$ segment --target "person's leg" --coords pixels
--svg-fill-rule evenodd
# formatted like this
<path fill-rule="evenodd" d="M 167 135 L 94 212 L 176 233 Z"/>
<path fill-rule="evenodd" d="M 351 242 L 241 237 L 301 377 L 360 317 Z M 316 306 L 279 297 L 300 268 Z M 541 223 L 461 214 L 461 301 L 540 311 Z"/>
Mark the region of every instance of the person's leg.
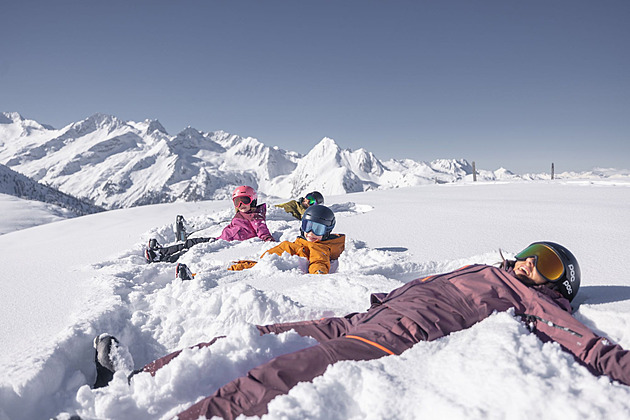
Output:
<path fill-rule="evenodd" d="M 201 237 L 197 238 L 193 238 L 187 239 L 184 243 L 185 247 L 188 248 L 192 247 L 194 245 L 201 243 L 205 243 L 210 242 L 215 240 L 215 238 L 211 237 Z"/>
<path fill-rule="evenodd" d="M 94 339 L 95 357 L 95 362 L 97 375 L 93 387 L 94 389 L 106 386 L 113 378 L 115 368 L 110 358 L 110 354 L 113 346 L 118 344 L 118 341 L 115 337 L 106 335 L 102 337 L 98 336 Z"/>
<path fill-rule="evenodd" d="M 167 247 L 163 247 L 158 250 L 160 257 L 160 261 L 165 262 L 175 262 L 191 247 L 197 244 L 209 242 L 214 240 L 216 238 L 209 237 L 207 238 L 194 238 L 188 239 L 183 243 L 175 244 Z"/>
<path fill-rule="evenodd" d="M 319 342 L 323 342 L 343 336 L 353 324 L 351 316 L 340 318 L 324 318 L 317 320 L 272 324 L 270 325 L 256 326 L 262 335 L 271 333 L 278 334 L 292 330 L 296 332 L 301 336 L 314 338 Z"/>
<path fill-rule="evenodd" d="M 309 381 L 323 373 L 329 365 L 342 360 L 370 360 L 389 355 L 399 355 L 419 341 L 426 340 L 426 333 L 411 320 L 386 307 L 377 307 L 365 313 L 352 314 L 347 318 L 330 318 L 321 320 L 280 324 L 258 327 L 261 333 L 277 333 L 291 330 L 322 340 L 319 345 L 278 357 L 267 363 L 253 369 L 244 377 L 238 378 L 219 389 L 211 396 L 197 403 L 179 415 L 179 420 L 196 419 L 202 414 L 209 418 L 215 415 L 231 420 L 241 414 L 250 416 L 266 414 L 268 402 L 279 395 L 288 393 L 291 388 L 300 382 Z M 339 334 L 342 330 L 343 334 L 338 338 L 330 338 L 334 334 Z"/>
<path fill-rule="evenodd" d="M 146 365 L 142 368 L 134 371 L 129 375 L 129 380 L 135 374 L 143 372 L 147 372 L 151 374 L 151 376 L 155 376 L 156 372 L 163 367 L 180 354 L 182 350 L 179 350 L 174 352 L 155 360 Z M 212 339 L 211 341 L 197 344 L 189 348 L 202 348 L 207 347 L 215 343 L 218 339 L 226 337 L 224 336 L 219 336 Z"/>
<path fill-rule="evenodd" d="M 178 415 L 179 420 L 196 419 L 203 414 L 208 418 L 219 416 L 225 419 L 233 419 L 241 414 L 251 416 L 256 415 L 260 416 L 267 412 L 267 404 L 278 395 L 285 394 L 299 382 L 310 381 L 323 373 L 329 365 L 341 360 L 369 360 L 387 356 L 387 352 L 361 341 L 342 338 L 336 338 L 321 344 L 292 353 L 280 356 L 264 364 L 249 371 L 247 375 L 230 382 L 215 392 L 212 396 L 200 401 Z"/>
<path fill-rule="evenodd" d="M 159 260 L 163 262 L 175 262 L 170 260 L 174 255 L 178 254 L 178 258 L 180 252 L 186 249 L 185 243 L 176 244 L 156 249 L 154 252 L 157 252 L 159 256 Z"/>
<path fill-rule="evenodd" d="M 96 379 L 93 388 L 98 388 L 106 386 L 113 379 L 114 373 L 119 370 L 130 371 L 134 367 L 133 359 L 127 348 L 123 345 L 113 336 L 107 333 L 103 333 L 96 337 L 93 342 L 95 350 Z"/>

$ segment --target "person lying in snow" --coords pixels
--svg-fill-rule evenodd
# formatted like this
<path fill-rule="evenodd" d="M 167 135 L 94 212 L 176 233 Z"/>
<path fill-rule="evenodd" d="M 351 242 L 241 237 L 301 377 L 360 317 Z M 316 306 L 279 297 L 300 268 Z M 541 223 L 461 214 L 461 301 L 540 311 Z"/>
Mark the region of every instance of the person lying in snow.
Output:
<path fill-rule="evenodd" d="M 318 191 L 314 191 L 309 193 L 304 197 L 299 198 L 299 200 L 292 200 L 286 203 L 280 204 L 275 205 L 275 207 L 282 208 L 288 213 L 295 217 L 297 220 L 301 220 L 303 215 L 307 208 L 314 205 L 320 204 L 324 204 L 324 198 L 322 194 Z"/>
<path fill-rule="evenodd" d="M 235 207 L 236 213 L 229 225 L 224 228 L 220 236 L 216 238 L 210 237 L 191 238 L 186 240 L 182 243 L 164 247 L 159 244 L 156 239 L 150 239 L 148 246 L 145 250 L 144 254 L 147 262 L 174 262 L 191 247 L 196 244 L 210 242 L 219 239 L 230 241 L 236 240 L 241 241 L 257 237 L 265 241 L 276 241 L 270 233 L 266 224 L 266 204 L 257 205 L 257 193 L 252 187 L 246 186 L 239 186 L 232 192 L 232 199 Z"/>
<path fill-rule="evenodd" d="M 431 341 L 470 327 L 495 312 L 513 308 L 515 314 L 523 319 L 532 332 L 544 341 L 554 340 L 596 375 L 602 374 L 630 386 L 630 352 L 597 335 L 571 315 L 570 302 L 575 298 L 581 283 L 581 270 L 575 257 L 567 248 L 552 242 L 535 242 L 516 255 L 515 260 L 504 260 L 500 267 L 484 265 L 470 265 L 451 272 L 414 280 L 388 293 L 376 293 L 371 296 L 371 306 L 366 312 L 349 314 L 344 317 L 258 326 L 261 335 L 295 330 L 299 335 L 316 338 L 319 344 L 293 353 L 282 355 L 249 371 L 247 375 L 236 379 L 220 388 L 212 395 L 196 403 L 178 415 L 180 420 L 217 416 L 232 419 L 242 414 L 261 416 L 267 412 L 267 404 L 275 397 L 286 393 L 299 382 L 308 381 L 324 373 L 328 366 L 342 360 L 370 360 L 389 355 L 399 355 L 420 341 Z M 120 354 L 119 345 L 112 336 L 104 335 L 97 347 L 97 364 L 101 360 L 109 365 L 105 372 L 110 378 L 115 367 L 110 354 Z M 153 362 L 136 372 L 148 372 L 152 375 L 180 353 L 176 352 Z M 207 347 L 218 338 L 195 347 Z M 107 380 L 96 381 L 103 385 Z"/>
<path fill-rule="evenodd" d="M 345 248 L 345 234 L 331 234 L 335 224 L 335 215 L 328 207 L 321 205 L 314 205 L 305 210 L 301 223 L 301 234 L 294 242 L 284 241 L 264 253 L 261 258 L 268 254 L 274 254 L 281 255 L 286 252 L 292 255 L 297 255 L 306 259 L 309 267 L 303 271 L 313 274 L 327 274 L 336 269 L 337 260 Z M 257 262 L 249 260 L 240 260 L 231 265 L 227 270 L 238 271 L 253 267 Z"/>

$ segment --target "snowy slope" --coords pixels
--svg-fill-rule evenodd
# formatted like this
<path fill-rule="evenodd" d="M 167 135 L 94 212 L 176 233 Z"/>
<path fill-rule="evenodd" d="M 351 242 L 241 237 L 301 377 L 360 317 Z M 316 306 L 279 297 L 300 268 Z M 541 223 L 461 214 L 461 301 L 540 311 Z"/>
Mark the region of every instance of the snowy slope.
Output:
<path fill-rule="evenodd" d="M 11 232 L 61 220 L 77 216 L 67 209 L 55 205 L 33 200 L 26 200 L 10 195 L 0 193 L 0 211 L 2 215 L 3 222 L 0 226 L 0 235 Z"/>
<path fill-rule="evenodd" d="M 306 155 L 267 146 L 254 138 L 246 138 L 220 131 L 205 133 L 189 127 L 172 137 L 157 120 L 146 120 L 142 122 L 122 121 L 111 115 L 97 114 L 57 130 L 24 118 L 17 113 L 0 113 L 0 163 L 25 175 L 72 195 L 111 209 L 167 202 L 227 198 L 235 185 L 248 184 L 270 196 L 296 198 L 311 190 L 318 190 L 327 195 L 467 180 L 472 175 L 472 166 L 465 160 L 442 159 L 431 162 L 418 162 L 410 160 L 392 160 L 383 163 L 369 151 L 341 149 L 332 139 L 324 138 Z M 501 167 L 498 171 L 479 170 L 479 180 L 508 180 L 520 177 Z M 527 174 L 526 179 L 544 179 L 550 176 L 542 174 Z"/>
<path fill-rule="evenodd" d="M 98 212 L 103 210 L 102 208 L 95 206 L 63 193 L 57 190 L 38 183 L 29 178 L 10 169 L 5 166 L 0 164 L 0 194 L 5 194 L 28 200 L 35 200 L 50 204 L 54 206 L 66 209 L 66 217 L 70 217 Z"/>
<path fill-rule="evenodd" d="M 198 273 L 193 281 L 174 280 L 174 264 L 145 264 L 140 252 L 149 236 L 166 243 L 173 241 L 172 221 L 181 213 L 205 235 L 216 236 L 232 215 L 229 201 L 165 204 L 112 211 L 49 224 L 0 236 L 3 293 L 0 297 L 0 372 L 0 420 L 47 418 L 60 412 L 79 413 L 85 419 L 167 419 L 223 384 L 273 356 L 311 344 L 293 333 L 259 337 L 252 324 L 316 318 L 367 309 L 370 292 L 390 290 L 411 279 L 473 263 L 497 263 L 499 246 L 510 256 L 534 240 L 547 239 L 563 243 L 579 257 L 583 275 L 576 318 L 630 349 L 630 285 L 622 261 L 628 250 L 630 183 L 621 181 L 462 183 L 365 192 L 327 197 L 338 218 L 336 231 L 349 235 L 338 273 L 325 276 L 303 275 L 295 257 L 267 257 L 251 270 L 235 273 L 224 270 L 232 259 L 256 258 L 271 245 L 254 239 L 240 243 L 217 242 L 195 246 L 181 260 Z M 555 344 L 543 344 L 509 313 L 497 314 L 471 328 L 430 343 L 420 343 L 403 354 L 373 361 L 338 363 L 312 383 L 304 383 L 271 402 L 268 419 L 408 419 L 412 418 L 569 419 L 629 418 L 630 388 L 591 375 Z M 130 386 L 122 374 L 106 389 L 92 390 L 86 385 L 94 381 L 92 338 L 107 330 L 129 346 L 137 367 L 168 352 L 223 334 L 229 335 L 209 349 L 185 352 L 154 378 L 138 374 Z M 277 240 L 294 240 L 299 224 L 280 209 L 270 208 L 268 224 Z"/>

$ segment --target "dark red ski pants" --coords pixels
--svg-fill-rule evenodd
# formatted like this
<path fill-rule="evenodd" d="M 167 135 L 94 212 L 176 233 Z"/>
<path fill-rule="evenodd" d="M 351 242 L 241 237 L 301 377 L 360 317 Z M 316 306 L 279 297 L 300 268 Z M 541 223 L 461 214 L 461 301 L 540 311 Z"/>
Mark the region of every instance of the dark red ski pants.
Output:
<path fill-rule="evenodd" d="M 364 313 L 342 318 L 327 318 L 322 320 L 268 325 L 258 327 L 262 334 L 271 333 L 279 333 L 292 330 L 303 336 L 312 337 L 319 341 L 318 345 L 280 356 L 249 371 L 247 375 L 236 379 L 220 388 L 212 395 L 200 401 L 178 415 L 179 420 L 192 420 L 204 415 L 208 418 L 215 416 L 232 419 L 241 414 L 250 416 L 267 414 L 267 404 L 278 395 L 285 394 L 299 382 L 309 381 L 325 372 L 328 366 L 342 360 L 371 360 L 391 354 L 400 354 L 418 341 L 426 339 L 426 334 L 413 322 L 386 307 L 376 307 Z M 180 353 L 176 352 L 150 364 L 144 370 L 154 372 Z M 198 345 L 204 347 L 212 344 L 216 340 Z"/>

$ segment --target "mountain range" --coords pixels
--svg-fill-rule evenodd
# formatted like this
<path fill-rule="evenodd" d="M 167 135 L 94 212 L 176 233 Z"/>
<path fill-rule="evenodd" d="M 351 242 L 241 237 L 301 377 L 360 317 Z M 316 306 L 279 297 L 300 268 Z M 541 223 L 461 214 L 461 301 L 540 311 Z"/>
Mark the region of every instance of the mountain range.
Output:
<path fill-rule="evenodd" d="M 86 202 L 47 186 L 36 182 L 29 178 L 12 170 L 4 165 L 0 165 L 0 194 L 5 194 L 29 200 L 39 201 L 52 204 L 70 210 L 70 214 L 77 216 L 99 212 L 105 209 Z"/>
<path fill-rule="evenodd" d="M 23 117 L 17 112 L 2 112 L 0 116 L 0 163 L 42 184 L 106 209 L 122 208 L 148 204 L 228 198 L 235 185 L 249 184 L 264 195 L 286 198 L 298 197 L 311 190 L 318 190 L 327 195 L 411 186 L 432 183 L 451 183 L 472 178 L 472 165 L 464 159 L 442 159 L 429 162 L 417 162 L 409 159 L 382 161 L 365 149 L 352 150 L 340 148 L 333 139 L 324 138 L 305 155 L 265 145 L 253 137 L 243 137 L 222 131 L 205 132 L 189 127 L 175 135 L 170 135 L 157 119 L 140 122 L 123 121 L 113 116 L 99 113 L 59 129 Z M 477 170 L 477 178 L 481 180 L 501 180 L 522 177 L 500 167 L 497 171 Z M 548 174 L 528 175 L 523 178 L 549 178 Z"/>

